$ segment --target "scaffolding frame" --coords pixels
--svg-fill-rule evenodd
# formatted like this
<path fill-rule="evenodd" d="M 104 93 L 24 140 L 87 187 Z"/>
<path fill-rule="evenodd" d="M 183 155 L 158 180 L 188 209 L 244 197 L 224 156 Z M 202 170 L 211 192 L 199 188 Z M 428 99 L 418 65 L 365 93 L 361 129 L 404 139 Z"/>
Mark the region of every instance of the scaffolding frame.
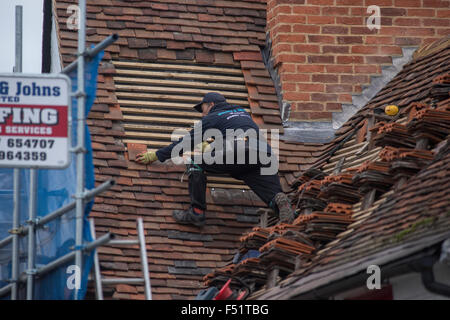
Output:
<path fill-rule="evenodd" d="M 109 189 L 115 184 L 115 180 L 110 180 L 91 190 L 85 190 L 85 155 L 87 151 L 85 145 L 86 105 L 85 80 L 84 82 L 85 63 L 118 39 L 118 34 L 109 36 L 90 50 L 86 50 L 86 0 L 78 0 L 79 13 L 78 46 L 77 59 L 60 72 L 66 75 L 77 68 L 77 92 L 71 94 L 72 97 L 76 97 L 78 110 L 77 119 L 77 146 L 69 150 L 76 155 L 76 192 L 74 196 L 75 200 L 37 220 L 36 215 L 37 168 L 30 168 L 30 196 L 27 226 L 20 225 L 20 172 L 19 168 L 14 168 L 13 187 L 13 201 L 14 205 L 12 227 L 10 231 L 10 236 L 0 240 L 0 249 L 12 242 L 12 266 L 10 283 L 0 289 L 0 297 L 11 293 L 11 299 L 16 301 L 18 294 L 18 283 L 26 283 L 27 292 L 26 297 L 28 301 L 33 299 L 34 284 L 35 278 L 41 276 L 74 259 L 80 275 L 82 275 L 83 254 L 109 242 L 115 237 L 110 232 L 87 244 L 83 243 L 83 225 L 85 204 L 90 201 L 97 195 Z M 73 251 L 37 269 L 35 265 L 36 239 L 36 231 L 55 219 L 69 212 L 75 208 L 75 246 Z M 15 44 L 16 56 L 14 72 L 22 73 L 22 38 L 23 6 L 16 6 L 16 15 Z M 28 246 L 27 269 L 19 276 L 19 243 L 20 237 L 28 236 Z M 80 288 L 75 288 L 74 298 L 78 301 Z"/>

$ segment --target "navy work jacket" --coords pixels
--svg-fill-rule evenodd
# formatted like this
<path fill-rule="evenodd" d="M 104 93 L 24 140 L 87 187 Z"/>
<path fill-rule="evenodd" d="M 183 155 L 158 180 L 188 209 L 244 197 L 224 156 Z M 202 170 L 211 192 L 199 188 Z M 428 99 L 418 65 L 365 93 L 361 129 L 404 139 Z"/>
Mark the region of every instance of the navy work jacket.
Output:
<path fill-rule="evenodd" d="M 260 134 L 258 125 L 253 120 L 250 114 L 241 107 L 222 102 L 215 105 L 206 116 L 202 117 L 202 118 L 187 135 L 167 146 L 160 149 L 156 152 L 159 161 L 163 162 L 166 160 L 171 158 L 173 148 L 184 140 L 188 140 L 191 143 L 185 143 L 183 147 L 187 147 L 191 150 L 194 148 L 195 142 L 200 143 L 208 138 L 203 135 L 209 129 L 218 129 L 222 134 L 222 138 L 225 143 L 227 137 L 227 129 L 231 129 L 236 130 L 241 129 L 245 132 L 250 129 L 254 129 L 250 131 L 257 133 L 256 139 L 260 141 L 255 144 L 249 143 L 245 144 L 247 149 L 249 145 L 253 146 L 255 145 L 264 146 L 264 150 L 269 155 L 271 155 L 271 149 L 262 135 Z M 183 148 L 183 152 L 190 151 Z M 195 137 L 194 135 L 202 135 Z"/>

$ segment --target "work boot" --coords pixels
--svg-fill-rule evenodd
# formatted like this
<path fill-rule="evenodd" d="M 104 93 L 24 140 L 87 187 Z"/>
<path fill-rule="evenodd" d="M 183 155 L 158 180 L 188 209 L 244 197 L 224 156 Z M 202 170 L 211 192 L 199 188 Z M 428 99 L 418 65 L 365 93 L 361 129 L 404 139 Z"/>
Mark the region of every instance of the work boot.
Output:
<path fill-rule="evenodd" d="M 273 200 L 276 204 L 278 208 L 279 214 L 280 223 L 286 223 L 290 224 L 294 221 L 295 217 L 295 214 L 291 206 L 290 202 L 288 198 L 285 194 L 280 192 L 276 194 Z"/>
<path fill-rule="evenodd" d="M 191 224 L 201 228 L 202 227 L 204 226 L 205 222 L 205 216 L 204 212 L 202 213 L 195 213 L 194 210 L 200 210 L 198 209 L 194 209 L 191 207 L 187 210 L 174 210 L 173 212 L 173 216 L 176 221 L 181 224 Z"/>

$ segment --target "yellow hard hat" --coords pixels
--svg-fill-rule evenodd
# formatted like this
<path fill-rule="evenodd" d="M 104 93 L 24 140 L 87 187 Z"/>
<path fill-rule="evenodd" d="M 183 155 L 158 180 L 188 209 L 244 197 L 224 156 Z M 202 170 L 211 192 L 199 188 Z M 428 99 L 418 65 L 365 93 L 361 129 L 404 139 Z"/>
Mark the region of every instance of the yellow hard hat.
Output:
<path fill-rule="evenodd" d="M 398 112 L 399 110 L 397 106 L 395 105 L 389 105 L 385 107 L 385 113 L 390 116 L 395 116 Z"/>

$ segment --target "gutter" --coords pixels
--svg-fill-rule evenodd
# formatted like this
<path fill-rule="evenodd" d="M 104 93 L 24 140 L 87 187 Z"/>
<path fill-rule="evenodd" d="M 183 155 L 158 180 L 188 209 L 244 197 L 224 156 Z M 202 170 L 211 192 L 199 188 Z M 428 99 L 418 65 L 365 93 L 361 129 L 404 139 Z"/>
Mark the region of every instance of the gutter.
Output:
<path fill-rule="evenodd" d="M 440 259 L 437 255 L 430 255 L 432 256 L 425 257 L 418 261 L 412 264 L 412 269 L 421 273 L 422 282 L 426 289 L 431 292 L 437 294 L 445 296 L 450 297 L 450 286 L 435 281 L 434 273 L 433 268 L 434 264 Z"/>
<path fill-rule="evenodd" d="M 414 254 L 380 266 L 382 271 L 381 276 L 381 281 L 403 274 L 413 272 L 420 272 L 423 284 L 428 291 L 445 296 L 450 297 L 450 286 L 435 281 L 433 269 L 434 264 L 438 261 L 442 246 L 442 241 L 426 249 Z M 322 300 L 329 299 L 336 294 L 365 285 L 368 275 L 365 270 L 351 276 L 347 277 L 328 284 L 311 290 L 292 297 L 290 299 L 311 300 L 309 299 Z"/>

